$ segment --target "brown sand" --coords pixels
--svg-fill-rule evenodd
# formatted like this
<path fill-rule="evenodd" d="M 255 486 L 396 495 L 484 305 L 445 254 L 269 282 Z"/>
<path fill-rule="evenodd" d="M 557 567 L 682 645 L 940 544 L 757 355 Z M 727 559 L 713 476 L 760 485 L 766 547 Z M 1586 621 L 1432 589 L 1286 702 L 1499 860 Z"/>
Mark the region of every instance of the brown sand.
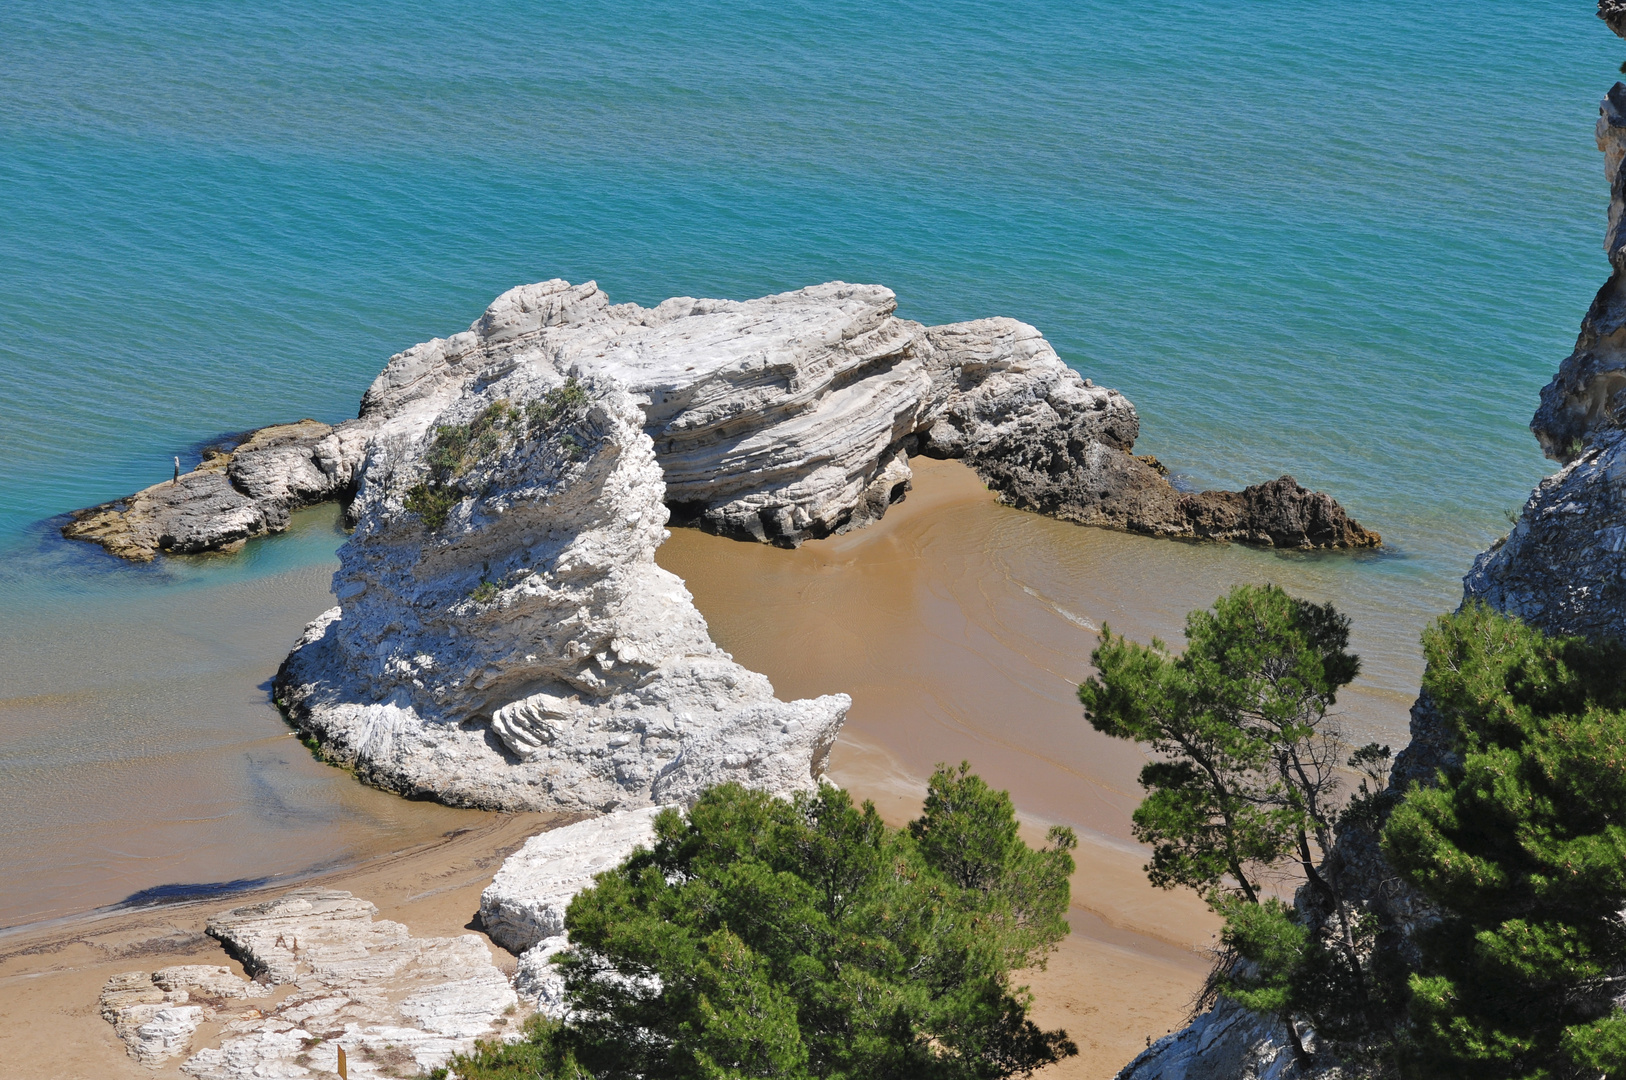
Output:
<path fill-rule="evenodd" d="M 1179 1026 L 1208 966 L 1199 951 L 1210 943 L 1216 921 L 1193 896 L 1151 889 L 1141 869 L 1145 855 L 1129 841 L 1129 814 L 1140 797 L 1134 778 L 1145 759 L 1135 747 L 1098 735 L 1083 720 L 1074 692 L 1096 637 L 1089 628 L 1031 594 L 986 557 L 1001 526 L 1044 521 L 997 505 L 971 472 L 956 463 L 916 461 L 917 488 L 876 527 L 790 551 L 740 544 L 687 530 L 676 531 L 659 553 L 660 563 L 685 578 L 717 641 L 745 665 L 768 675 L 784 699 L 845 690 L 854 704 L 832 757 L 830 777 L 860 797 L 871 799 L 894 826 L 917 814 L 933 764 L 968 759 L 987 781 L 1011 791 L 1035 844 L 1047 822 L 1066 822 L 1081 830 L 1070 936 L 1044 970 L 1025 975 L 1035 994 L 1035 1020 L 1048 1027 L 1063 1026 L 1080 1046 L 1080 1055 L 1044 1073 L 1056 1077 L 1110 1077 L 1152 1038 Z"/>
<path fill-rule="evenodd" d="M 1129 814 L 1139 797 L 1134 778 L 1145 758 L 1136 748 L 1098 736 L 1083 721 L 1074 694 L 1102 619 L 1135 636 L 1177 639 L 1180 617 L 1235 581 L 1271 579 L 1319 599 L 1316 569 L 1236 548 L 1186 546 L 1084 529 L 1000 507 L 962 465 L 916 460 L 916 490 L 875 527 L 789 552 L 677 530 L 660 552 L 660 563 L 686 579 L 717 640 L 745 665 L 768 675 L 782 698 L 846 691 L 855 702 L 832 759 L 831 776 L 899 824 L 918 812 L 926 778 L 935 762 L 968 759 L 989 782 L 1011 791 L 1034 843 L 1048 822 L 1066 822 L 1081 831 L 1069 937 L 1044 971 L 1028 972 L 1038 1023 L 1066 1028 L 1082 1052 L 1045 1076 L 1107 1078 L 1153 1039 L 1178 1026 L 1208 966 L 1200 952 L 1211 943 L 1216 921 L 1190 894 L 1153 890 L 1140 870 L 1145 855 L 1129 838 Z M 179 1076 L 173 1065 L 155 1073 L 131 1063 L 96 1010 L 96 993 L 112 973 L 182 962 L 228 962 L 200 929 L 210 913 L 280 891 L 266 889 L 226 899 L 71 920 L 0 936 L 0 1076 L 66 1078 Z M 315 878 L 366 897 L 418 935 L 465 933 L 499 860 L 541 825 L 538 816 L 472 815 L 471 826 L 442 840 Z M 1408 670 L 1401 661 L 1352 693 L 1350 727 L 1394 740 L 1403 730 Z"/>
<path fill-rule="evenodd" d="M 230 964 L 240 975 L 242 971 L 202 929 L 209 916 L 227 908 L 271 898 L 295 886 L 286 885 L 212 900 L 79 918 L 0 935 L 0 1076 L 7 1080 L 190 1080 L 177 1069 L 184 1056 L 153 1070 L 134 1063 L 98 1012 L 97 998 L 106 980 L 116 973 L 187 963 Z M 300 882 L 346 889 L 377 904 L 381 917 L 401 921 L 417 936 L 452 936 L 468 933 L 482 892 L 505 857 L 548 822 L 543 815 L 486 815 L 476 824 L 431 843 Z M 194 1047 L 210 1046 L 219 1025 L 204 1025 L 197 1034 Z M 516 962 L 506 951 L 490 945 L 494 960 L 510 974 Z"/>

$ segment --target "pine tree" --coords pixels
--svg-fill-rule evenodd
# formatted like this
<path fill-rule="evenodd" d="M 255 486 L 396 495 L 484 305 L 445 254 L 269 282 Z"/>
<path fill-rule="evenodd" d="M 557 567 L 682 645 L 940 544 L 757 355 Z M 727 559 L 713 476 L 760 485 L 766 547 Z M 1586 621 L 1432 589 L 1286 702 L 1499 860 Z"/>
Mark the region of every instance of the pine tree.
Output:
<path fill-rule="evenodd" d="M 1027 1016 L 1031 995 L 1011 982 L 1012 971 L 1040 964 L 1065 934 L 1074 836 L 1054 828 L 1044 849 L 1032 850 L 1018 836 L 1014 810 L 1006 793 L 991 790 L 963 764 L 957 770 L 940 767 L 931 780 L 924 814 L 906 830 L 889 830 L 869 803 L 859 806 L 833 786 L 788 801 L 730 784 L 711 789 L 686 813 L 664 811 L 656 820 L 657 842 L 601 876 L 572 902 L 565 920 L 573 948 L 560 960 L 572 1012 L 566 1025 L 533 1024 L 528 1041 L 513 1047 L 488 1047 L 451 1065 L 464 1080 L 519 1077 L 586 1079 L 839 1078 L 846 1080 L 987 1080 L 1026 1073 L 1078 1051 L 1062 1031 L 1042 1031 Z"/>
<path fill-rule="evenodd" d="M 1626 984 L 1626 647 L 1553 636 L 1481 605 L 1471 605 L 1426 632 L 1424 689 L 1455 729 L 1463 752 L 1461 765 L 1440 774 L 1437 786 L 1414 787 L 1388 820 L 1383 845 L 1388 859 L 1445 912 L 1442 923 L 1423 938 L 1424 969 L 1411 977 L 1409 1060 L 1414 1075 L 1432 1077 L 1626 1077 L 1626 1016 L 1615 1003 Z"/>

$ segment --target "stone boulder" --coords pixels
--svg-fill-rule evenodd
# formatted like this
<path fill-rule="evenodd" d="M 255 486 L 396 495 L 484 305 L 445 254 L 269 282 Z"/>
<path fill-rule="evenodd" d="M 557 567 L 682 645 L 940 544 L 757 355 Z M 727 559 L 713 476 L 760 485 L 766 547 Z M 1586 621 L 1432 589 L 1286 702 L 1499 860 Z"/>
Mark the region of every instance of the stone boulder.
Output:
<path fill-rule="evenodd" d="M 813 786 L 850 702 L 845 694 L 781 703 L 766 678 L 740 666 L 714 644 L 682 581 L 654 563 L 665 534 L 664 480 L 637 402 L 618 385 L 568 382 L 546 365 L 509 364 L 482 374 L 479 384 L 415 433 L 399 427 L 374 439 L 358 488 L 356 533 L 342 549 L 334 586 L 340 605 L 313 622 L 277 676 L 274 694 L 295 724 L 321 741 L 323 754 L 380 787 L 458 805 L 591 813 L 692 799 L 702 789 L 727 779 L 781 793 Z"/>
<path fill-rule="evenodd" d="M 552 963 L 552 958 L 569 947 L 563 918 L 574 895 L 592 884 L 594 876 L 620 864 L 639 847 L 652 847 L 655 841 L 653 821 L 660 808 L 653 807 L 621 812 L 537 834 L 506 860 L 489 887 L 482 893 L 480 911 L 482 925 L 493 940 L 519 957 L 514 983 L 518 993 L 537 1009 L 550 1015 L 561 1015 L 565 1006 L 564 980 Z"/>

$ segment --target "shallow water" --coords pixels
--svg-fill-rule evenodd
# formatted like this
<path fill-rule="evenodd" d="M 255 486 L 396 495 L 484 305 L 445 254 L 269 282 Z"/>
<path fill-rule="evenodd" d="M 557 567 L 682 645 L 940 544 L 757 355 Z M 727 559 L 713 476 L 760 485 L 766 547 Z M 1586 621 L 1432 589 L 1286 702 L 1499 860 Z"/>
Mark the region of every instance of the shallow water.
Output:
<path fill-rule="evenodd" d="M 12 605 L 18 583 L 0 576 L 0 657 L 0 908 L 0 928 L 119 902 L 299 873 L 413 845 L 487 816 L 398 799 L 356 782 L 342 771 L 316 762 L 278 715 L 267 694 L 269 679 L 306 622 L 330 604 L 331 553 L 342 538 L 332 506 L 300 513 L 290 533 L 250 546 L 243 556 L 169 560 L 154 567 L 125 567 L 102 555 L 58 561 L 55 582 L 29 582 L 31 597 L 47 590 L 53 603 Z"/>
<path fill-rule="evenodd" d="M 958 463 L 915 459 L 916 489 L 877 526 L 789 551 L 739 543 L 688 530 L 675 530 L 656 558 L 685 579 L 717 642 L 746 666 L 767 674 L 782 698 L 849 692 L 854 703 L 831 761 L 832 776 L 882 800 L 895 792 L 903 806 L 936 763 L 970 760 L 988 781 L 1011 791 L 1021 809 L 1041 819 L 1068 823 L 1115 847 L 1130 842 L 1129 815 L 1142 796 L 1135 779 L 1146 758 L 1136 746 L 1100 735 L 1085 722 L 1075 694 L 1102 624 L 1143 641 L 1158 635 L 1178 646 L 1185 612 L 1213 603 L 1217 582 L 1276 581 L 1301 596 L 1334 599 L 1354 616 L 1353 647 L 1367 660 L 1362 675 L 1341 698 L 1335 720 L 1355 745 L 1374 739 L 1400 745 L 1420 669 L 1411 652 L 1392 648 L 1358 596 L 1343 596 L 1329 562 L 1281 557 L 1236 546 L 1190 546 L 1071 525 L 998 505 L 971 471 Z"/>
<path fill-rule="evenodd" d="M 321 609 L 338 534 L 319 521 L 233 557 L 126 567 L 55 539 L 50 517 L 146 486 L 219 433 L 304 416 L 343 419 L 391 352 L 465 327 L 495 294 L 523 280 L 595 278 L 619 302 L 680 294 L 747 297 L 834 278 L 891 285 L 905 315 L 932 323 L 1004 313 L 1035 323 L 1078 370 L 1127 393 L 1142 411 L 1143 443 L 1195 485 L 1235 486 L 1287 473 L 1334 494 L 1389 542 L 1381 556 L 1309 557 L 1149 542 L 1030 519 L 979 517 L 980 566 L 959 591 L 911 600 L 957 631 L 952 650 L 913 658 L 928 673 L 952 655 L 995 666 L 1024 650 L 974 627 L 1013 621 L 1046 650 L 1020 662 L 1054 675 L 1041 694 L 1066 707 L 1087 623 L 1164 632 L 1237 579 L 1274 579 L 1351 610 L 1368 671 L 1350 718 L 1396 740 L 1417 675 L 1416 631 L 1459 596 L 1459 576 L 1546 470 L 1524 425 L 1606 268 L 1599 251 L 1607 194 L 1589 130 L 1621 51 L 1584 2 L 1503 0 L 1473 7 L 1391 0 L 1336 7 L 1304 0 L 1147 6 L 1089 0 L 1002 7 L 965 3 L 498 4 L 480 12 L 440 3 L 77 4 L 16 0 L 0 8 L 0 781 L 0 925 L 169 883 L 261 876 L 412 836 L 444 812 L 371 793 L 302 754 L 261 689 L 302 623 Z M 1045 743 L 1048 727 L 981 730 L 973 720 L 944 721 L 945 748 Z M 1060 749 L 1058 777 L 1090 771 Z M 905 754 L 913 766 L 942 755 L 926 744 Z"/>

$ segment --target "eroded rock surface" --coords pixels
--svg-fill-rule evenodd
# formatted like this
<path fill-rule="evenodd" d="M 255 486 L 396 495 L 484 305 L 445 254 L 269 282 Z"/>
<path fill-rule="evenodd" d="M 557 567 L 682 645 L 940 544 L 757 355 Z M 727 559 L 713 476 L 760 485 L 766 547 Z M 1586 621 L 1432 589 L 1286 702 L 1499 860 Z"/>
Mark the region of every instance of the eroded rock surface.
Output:
<path fill-rule="evenodd" d="M 198 1027 L 206 1021 L 241 1008 L 239 1001 L 266 996 L 271 992 L 266 986 L 240 978 L 226 966 L 176 965 L 155 972 L 133 971 L 114 976 L 104 987 L 99 998 L 100 1015 L 112 1025 L 131 1057 L 143 1065 L 154 1066 L 186 1052 Z"/>
<path fill-rule="evenodd" d="M 1603 431 L 1590 436 L 1587 448 L 1560 472 L 1540 482 L 1508 537 L 1478 557 L 1465 581 L 1466 594 L 1552 632 L 1626 639 L 1626 431 Z"/>
<path fill-rule="evenodd" d="M 99 543 L 112 554 L 135 561 L 149 561 L 162 552 L 185 554 L 235 548 L 250 538 L 286 529 L 293 509 L 342 496 L 350 487 L 361 447 L 352 442 L 349 448 L 331 426 L 309 420 L 259 429 L 235 444 L 208 448 L 200 464 L 191 471 L 117 501 L 74 513 L 62 535 Z"/>
<path fill-rule="evenodd" d="M 640 847 L 654 846 L 654 819 L 660 808 L 652 807 L 621 812 L 541 833 L 508 858 L 481 897 L 480 915 L 484 929 L 496 943 L 519 956 L 514 988 L 534 1007 L 553 1016 L 563 1013 L 565 984 L 550 960 L 569 946 L 563 920 L 570 901 L 600 873 L 616 866 Z"/>
<path fill-rule="evenodd" d="M 743 668 L 715 646 L 682 581 L 655 564 L 654 552 L 665 536 L 664 481 L 637 402 L 619 386 L 567 382 L 544 364 L 507 364 L 481 375 L 480 386 L 434 414 L 436 431 L 389 429 L 375 439 L 359 484 L 356 535 L 340 550 L 336 607 L 312 624 L 279 673 L 275 693 L 296 725 L 320 738 L 325 753 L 381 787 L 460 805 L 595 813 L 690 799 L 704 788 L 729 779 L 780 793 L 813 786 L 850 701 L 844 694 L 788 703 L 776 700 L 767 678 Z M 433 462 L 449 452 L 446 431 L 455 427 L 463 456 L 437 474 Z M 432 490 L 437 512 L 416 501 Z"/>
<path fill-rule="evenodd" d="M 66 534 L 99 542 L 126 558 L 220 547 L 284 525 L 288 506 L 349 493 L 369 453 L 395 454 L 465 395 L 520 370 L 613 383 L 633 395 L 654 443 L 675 520 L 731 536 L 790 546 L 870 523 L 908 490 L 910 454 L 963 458 L 1010 504 L 1084 523 L 1160 535 L 1303 547 L 1359 547 L 1378 543 L 1327 496 L 1265 485 L 1239 492 L 1180 493 L 1155 469 L 1132 456 L 1139 418 L 1124 395 L 1086 381 L 1062 362 L 1035 327 L 998 317 L 930 328 L 895 316 L 896 297 L 885 287 L 834 282 L 748 301 L 672 298 L 652 308 L 612 303 L 596 285 L 554 281 L 518 287 L 498 297 L 469 331 L 415 346 L 392 358 L 364 397 L 359 417 L 296 444 L 240 448 L 230 467 L 211 468 L 82 514 Z"/>
<path fill-rule="evenodd" d="M 444 1064 L 454 1053 L 469 1051 L 477 1038 L 493 1038 L 507 1029 L 519 1001 L 481 938 L 472 934 L 456 938 L 413 938 L 402 924 L 376 918 L 373 904 L 337 890 L 309 889 L 221 914 L 206 929 L 257 978 L 272 986 L 292 984 L 292 991 L 233 1017 L 221 1029 L 219 1045 L 196 1051 L 180 1068 L 200 1080 L 242 1080 L 336 1075 L 338 1048 L 345 1048 L 350 1077 L 415 1075 Z"/>

